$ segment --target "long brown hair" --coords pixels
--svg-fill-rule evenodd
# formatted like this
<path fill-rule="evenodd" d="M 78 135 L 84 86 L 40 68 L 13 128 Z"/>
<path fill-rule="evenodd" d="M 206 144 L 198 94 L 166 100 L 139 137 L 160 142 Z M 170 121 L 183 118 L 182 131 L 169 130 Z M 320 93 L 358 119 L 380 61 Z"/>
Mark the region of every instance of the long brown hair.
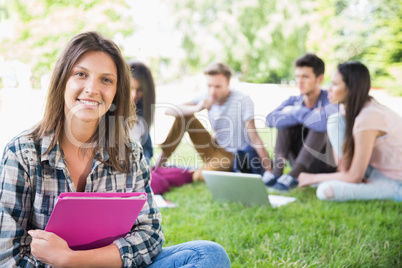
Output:
<path fill-rule="evenodd" d="M 369 92 L 371 85 L 369 72 L 366 66 L 359 62 L 352 61 L 344 63 L 338 65 L 338 69 L 346 86 L 348 93 L 346 99 L 345 112 L 346 126 L 345 137 L 343 145 L 343 152 L 342 163 L 348 171 L 350 167 L 353 159 L 355 143 L 354 144 L 353 128 L 355 120 L 367 101 L 371 99 Z"/>
<path fill-rule="evenodd" d="M 120 50 L 115 43 L 96 32 L 85 32 L 74 37 L 69 43 L 59 58 L 57 62 L 51 78 L 48 93 L 44 116 L 42 120 L 36 128 L 31 132 L 30 136 L 36 140 L 41 138 L 54 132 L 54 136 L 49 147 L 45 153 L 48 153 L 56 144 L 62 136 L 65 118 L 64 107 L 65 103 L 64 96 L 66 84 L 72 68 L 79 58 L 86 53 L 92 51 L 99 51 L 108 54 L 115 63 L 117 71 L 117 90 L 111 107 L 102 118 L 97 130 L 93 135 L 88 142 L 93 143 L 95 148 L 94 154 L 97 159 L 121 172 L 130 172 L 129 159 L 132 151 L 128 136 L 128 129 L 125 123 L 126 119 L 133 118 L 134 114 L 132 105 L 130 103 L 130 74 L 126 63 L 121 54 Z M 109 157 L 109 162 L 101 161 L 95 152 L 102 147 L 106 147 Z"/>
<path fill-rule="evenodd" d="M 130 68 L 132 77 L 139 82 L 140 87 L 139 89 L 143 91 L 143 98 L 142 108 L 143 114 L 142 116 L 147 124 L 148 130 L 151 125 L 153 121 L 154 108 L 155 102 L 155 87 L 153 78 L 150 69 L 144 64 L 140 62 L 136 61 L 132 61 L 128 63 Z"/>

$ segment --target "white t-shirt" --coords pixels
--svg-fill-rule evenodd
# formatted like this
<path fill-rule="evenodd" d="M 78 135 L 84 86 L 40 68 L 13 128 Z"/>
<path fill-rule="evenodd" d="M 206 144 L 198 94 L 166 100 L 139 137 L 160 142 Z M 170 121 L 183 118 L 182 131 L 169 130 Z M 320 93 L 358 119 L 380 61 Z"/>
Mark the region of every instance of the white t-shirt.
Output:
<path fill-rule="evenodd" d="M 234 153 L 240 149 L 244 149 L 249 145 L 251 145 L 244 122 L 254 119 L 254 105 L 250 97 L 236 90 L 231 90 L 228 98 L 225 103 L 221 105 L 213 104 L 208 112 L 209 120 L 211 124 L 213 135 L 215 135 L 217 143 L 227 151 Z M 194 104 L 209 98 L 208 94 L 203 94 L 192 100 Z"/>
<path fill-rule="evenodd" d="M 396 113 L 390 109 L 380 104 L 374 100 L 370 100 L 363 108 L 356 118 L 353 130 L 353 135 L 362 131 L 369 130 L 378 130 L 386 133 L 385 135 L 377 138 L 375 142 L 373 150 L 369 164 L 391 179 L 402 181 L 402 132 L 402 118 Z"/>
<path fill-rule="evenodd" d="M 139 118 L 138 122 L 135 123 L 131 129 L 129 129 L 129 135 L 132 141 L 141 142 L 139 143 L 143 144 L 143 139 L 148 137 L 144 134 L 148 133 L 144 123 L 144 120 L 141 120 L 141 118 Z"/>

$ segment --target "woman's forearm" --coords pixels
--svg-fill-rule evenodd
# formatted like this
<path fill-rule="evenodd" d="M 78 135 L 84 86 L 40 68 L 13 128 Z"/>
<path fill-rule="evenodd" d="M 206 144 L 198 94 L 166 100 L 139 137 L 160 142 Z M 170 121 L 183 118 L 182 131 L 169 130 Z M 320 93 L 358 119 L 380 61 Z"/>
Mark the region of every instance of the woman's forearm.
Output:
<path fill-rule="evenodd" d="M 66 263 L 62 266 L 67 268 L 72 267 L 100 267 L 98 268 L 105 267 L 123 267 L 123 262 L 119 250 L 117 246 L 113 244 L 100 248 L 91 250 L 79 251 L 74 251 L 65 259 Z"/>
<path fill-rule="evenodd" d="M 337 172 L 333 173 L 323 173 L 317 174 L 305 173 L 301 173 L 298 178 L 299 184 L 300 187 L 327 181 L 332 181 L 334 180 L 347 182 L 352 183 L 358 183 L 360 182 L 364 179 L 357 176 L 356 176 L 350 172 Z"/>

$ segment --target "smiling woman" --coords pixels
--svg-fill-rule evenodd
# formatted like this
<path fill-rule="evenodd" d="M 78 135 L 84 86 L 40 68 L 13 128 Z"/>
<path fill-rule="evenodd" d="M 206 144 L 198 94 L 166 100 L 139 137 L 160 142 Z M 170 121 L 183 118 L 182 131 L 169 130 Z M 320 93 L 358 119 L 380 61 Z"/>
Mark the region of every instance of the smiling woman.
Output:
<path fill-rule="evenodd" d="M 122 123 L 115 124 L 116 119 L 128 118 L 133 116 L 134 112 L 129 102 L 130 90 L 130 84 L 129 71 L 118 47 L 111 41 L 105 41 L 103 37 L 95 33 L 84 33 L 73 38 L 60 57 L 57 63 L 51 79 L 44 117 L 38 127 L 32 131 L 32 138 L 37 139 L 53 132 L 53 136 L 49 147 L 46 152 L 47 154 L 58 141 L 64 150 L 71 148 L 69 144 L 89 150 L 88 154 L 82 154 L 82 158 L 95 152 L 101 147 L 106 147 L 109 155 L 108 164 L 118 171 L 128 171 L 130 167 L 128 161 L 131 151 L 129 138 Z M 101 103 L 95 109 L 89 102 L 96 102 Z M 115 145 L 125 143 L 119 148 Z"/>
<path fill-rule="evenodd" d="M 224 249 L 216 243 L 204 241 L 196 241 L 162 249 L 164 238 L 161 225 L 161 214 L 154 201 L 153 194 L 150 184 L 150 171 L 139 143 L 129 141 L 127 121 L 134 115 L 130 99 L 130 73 L 118 47 L 111 41 L 94 32 L 88 32 L 76 36 L 70 42 L 58 60 L 51 80 L 44 117 L 35 129 L 20 134 L 10 141 L 4 151 L 0 166 L 0 267 L 142 267 L 152 265 L 156 267 L 170 267 L 178 263 L 183 266 L 192 264 L 201 267 L 211 267 L 212 263 L 222 267 L 230 267 L 230 262 Z M 72 250 L 64 239 L 53 233 L 44 230 L 54 209 L 58 197 L 65 192 L 128 192 L 146 192 L 147 200 L 132 228 L 125 236 L 117 239 L 107 246 L 84 251 Z M 66 224 L 63 228 L 73 227 Z"/>
<path fill-rule="evenodd" d="M 72 128 L 72 123 L 78 126 L 84 123 L 92 122 L 95 129 L 100 118 L 108 111 L 112 104 L 116 92 L 117 72 L 115 64 L 107 53 L 95 51 L 84 53 L 74 65 L 67 81 L 66 87 L 64 95 L 65 99 L 65 112 L 67 128 Z M 85 137 L 85 133 L 80 133 L 83 137 L 82 142 L 86 142 L 89 137 Z M 82 128 L 74 128 L 79 130 Z"/>

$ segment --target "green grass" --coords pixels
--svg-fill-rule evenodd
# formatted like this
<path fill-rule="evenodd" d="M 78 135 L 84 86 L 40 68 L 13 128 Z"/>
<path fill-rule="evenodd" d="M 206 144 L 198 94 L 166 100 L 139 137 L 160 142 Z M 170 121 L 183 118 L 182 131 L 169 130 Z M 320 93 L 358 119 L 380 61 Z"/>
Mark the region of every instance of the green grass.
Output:
<path fill-rule="evenodd" d="M 315 190 L 311 188 L 293 190 L 290 195 L 297 197 L 297 201 L 275 209 L 268 206 L 247 207 L 240 204 L 219 202 L 214 202 L 205 184 L 198 182 L 174 189 L 170 192 L 164 195 L 165 198 L 178 204 L 176 208 L 162 208 L 163 226 L 166 239 L 165 247 L 187 241 L 202 239 L 215 241 L 222 245 L 226 250 L 232 262 L 232 267 L 402 267 L 401 241 L 402 203 L 390 201 L 352 202 L 342 203 L 326 202 L 318 200 L 315 196 Z"/>
<path fill-rule="evenodd" d="M 248 207 L 235 203 L 213 201 L 210 193 L 204 183 L 197 182 L 173 189 L 164 195 L 167 200 L 177 203 L 179 207 L 173 208 L 162 208 L 164 234 L 166 239 L 165 247 L 188 241 L 201 239 L 214 241 L 222 245 L 226 250 L 232 262 L 232 267 L 402 267 L 402 202 L 386 201 L 357 201 L 341 203 L 320 201 L 315 197 L 315 189 L 307 187 L 293 190 L 288 194 L 297 198 L 296 202 L 277 208 L 266 206 L 260 206 Z M 182 144 L 178 147 L 177 154 L 193 156 L 192 145 Z M 267 136 L 263 136 L 263 140 L 267 140 Z"/>

